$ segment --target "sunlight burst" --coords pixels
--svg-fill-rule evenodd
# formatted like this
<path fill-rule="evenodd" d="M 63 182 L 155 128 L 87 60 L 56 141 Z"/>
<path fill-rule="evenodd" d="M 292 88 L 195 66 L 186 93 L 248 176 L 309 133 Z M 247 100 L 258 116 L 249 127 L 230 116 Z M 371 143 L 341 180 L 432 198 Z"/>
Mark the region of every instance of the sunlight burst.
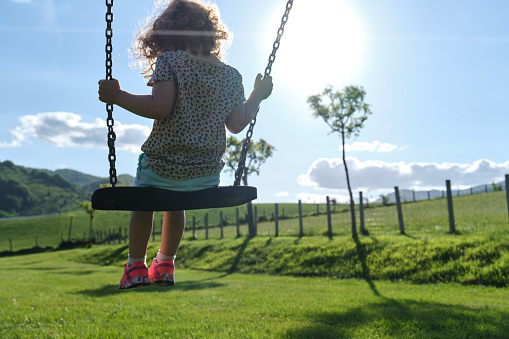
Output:
<path fill-rule="evenodd" d="M 277 81 L 283 81 L 299 92 L 307 94 L 319 92 L 328 84 L 338 84 L 342 86 L 350 82 L 358 70 L 361 62 L 363 51 L 363 26 L 360 20 L 353 10 L 346 3 L 336 0 L 317 0 L 305 2 L 294 3 L 277 58 L 277 65 L 274 69 L 274 76 L 282 77 Z"/>

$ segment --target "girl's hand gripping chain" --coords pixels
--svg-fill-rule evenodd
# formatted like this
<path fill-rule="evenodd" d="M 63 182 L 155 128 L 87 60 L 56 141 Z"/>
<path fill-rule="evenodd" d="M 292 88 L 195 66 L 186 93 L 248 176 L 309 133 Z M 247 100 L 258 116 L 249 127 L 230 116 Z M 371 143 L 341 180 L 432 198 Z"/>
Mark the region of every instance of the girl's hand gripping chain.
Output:
<path fill-rule="evenodd" d="M 121 87 L 117 79 L 105 80 L 104 79 L 98 81 L 99 87 L 98 93 L 99 95 L 99 100 L 106 103 L 111 104 L 116 104 L 116 99 L 118 95 L 121 91 Z"/>
<path fill-rule="evenodd" d="M 254 89 L 253 93 L 260 101 L 263 100 L 267 99 L 271 94 L 273 89 L 272 77 L 270 76 L 263 78 L 262 74 L 258 74 L 255 79 Z"/>

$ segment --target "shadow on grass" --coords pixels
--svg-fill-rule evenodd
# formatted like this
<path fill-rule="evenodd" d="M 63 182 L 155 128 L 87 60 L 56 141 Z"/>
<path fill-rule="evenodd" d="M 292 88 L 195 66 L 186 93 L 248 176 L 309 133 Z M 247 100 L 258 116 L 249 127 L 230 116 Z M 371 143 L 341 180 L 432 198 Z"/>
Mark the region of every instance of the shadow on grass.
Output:
<path fill-rule="evenodd" d="M 290 330 L 285 333 L 286 338 L 334 338 L 375 337 L 373 336 L 400 338 L 416 337 L 445 338 L 506 338 L 509 331 L 509 312 L 479 310 L 478 308 L 450 305 L 432 302 L 419 302 L 412 300 L 404 300 L 398 301 L 381 297 L 379 302 L 367 304 L 362 307 L 353 308 L 345 312 L 310 313 L 308 319 L 316 325 Z"/>
<path fill-rule="evenodd" d="M 251 239 L 250 237 L 246 237 L 242 244 L 238 247 L 238 251 L 236 256 L 231 266 L 226 273 L 231 274 L 235 273 L 240 262 L 249 243 Z M 267 244 L 267 246 L 268 246 L 272 240 L 271 238 Z"/>
<path fill-rule="evenodd" d="M 370 288 L 373 292 L 375 296 L 381 296 L 376 286 L 372 280 L 371 278 L 369 269 L 367 265 L 367 256 L 366 245 L 362 244 L 358 238 L 354 239 L 356 246 L 357 253 L 361 264 L 362 272 L 364 279 L 368 284 Z"/>
<path fill-rule="evenodd" d="M 214 288 L 219 288 L 225 286 L 225 284 L 203 280 L 199 281 L 189 281 L 177 282 L 174 286 L 168 287 L 163 287 L 154 285 L 138 288 L 126 290 L 122 290 L 118 288 L 118 285 L 104 285 L 95 289 L 88 289 L 73 293 L 95 297 L 101 297 L 126 293 L 145 293 L 166 292 L 170 293 L 173 291 L 185 292 L 187 291 L 202 290 Z"/>

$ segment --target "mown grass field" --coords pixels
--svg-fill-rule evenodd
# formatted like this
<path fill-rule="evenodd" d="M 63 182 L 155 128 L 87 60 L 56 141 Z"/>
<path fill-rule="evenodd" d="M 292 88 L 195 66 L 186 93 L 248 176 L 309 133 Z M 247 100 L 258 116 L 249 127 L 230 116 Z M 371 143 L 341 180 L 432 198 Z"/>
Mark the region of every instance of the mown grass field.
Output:
<path fill-rule="evenodd" d="M 177 283 L 173 288 L 150 287 L 129 291 L 119 291 L 117 285 L 123 269 L 119 263 L 103 266 L 87 263 L 84 258 L 101 256 L 106 251 L 123 251 L 125 246 L 115 245 L 0 258 L 0 264 L 3 269 L 0 275 L 0 337 L 7 338 L 279 338 L 506 338 L 509 331 L 509 289 L 480 286 L 463 286 L 456 284 L 428 284 L 418 285 L 402 282 L 347 279 L 335 279 L 324 277 L 300 277 L 244 274 L 198 270 L 177 269 Z"/>
<path fill-rule="evenodd" d="M 222 210 L 228 221 L 224 231 L 224 239 L 220 239 L 218 210 L 188 212 L 188 230 L 178 254 L 176 287 L 166 289 L 155 286 L 131 291 L 119 291 L 117 287 L 128 252 L 126 242 L 67 250 L 53 250 L 62 239 L 67 240 L 71 215 L 0 222 L 1 239 L 0 308 L 0 338 L 117 338 L 121 337 L 176 338 L 506 338 L 509 331 L 509 228 L 505 191 L 471 196 L 455 197 L 454 202 L 457 234 L 449 234 L 446 199 L 403 204 L 406 234 L 400 235 L 395 206 L 372 206 L 364 212 L 369 235 L 353 240 L 350 234 L 350 215 L 340 205 L 332 215 L 333 237 L 326 236 L 327 222 L 324 205 L 304 205 L 304 237 L 298 237 L 297 204 L 280 205 L 279 237 L 274 237 L 273 205 L 257 205 L 258 215 L 270 220 L 258 223 L 258 237 L 247 238 L 247 225 L 243 224 L 238 238 L 234 223 L 235 209 Z M 94 230 L 127 228 L 129 214 L 124 212 L 97 212 L 94 222 Z M 88 232 L 89 218 L 82 211 L 73 215 L 72 239 L 82 238 Z M 33 247 L 36 236 L 40 245 L 53 247 L 42 253 L 22 255 L 7 251 L 7 239 L 13 239 L 13 251 Z M 209 212 L 209 240 L 205 239 L 203 221 L 205 212 Z M 159 239 L 149 245 L 148 260 L 157 252 Z M 192 238 L 190 220 L 196 220 L 196 239 Z M 162 217 L 159 213 L 156 218 L 156 231 Z"/>
<path fill-rule="evenodd" d="M 67 213 L 58 216 L 32 219 L 0 221 L 0 229 L 3 235 L 0 241 L 0 252 L 9 251 L 11 244 L 14 251 L 35 247 L 36 243 L 41 247 L 58 245 L 62 240 L 67 240 L 71 229 L 71 238 L 75 240 L 88 237 L 89 227 L 89 216 L 82 211 Z M 495 234 L 504 233 L 509 226 L 507 204 L 504 191 L 466 196 L 454 197 L 454 208 L 457 233 L 462 235 L 487 234 Z M 446 198 L 402 204 L 406 232 L 409 236 L 426 238 L 433 237 L 441 237 L 449 232 L 449 222 Z M 204 219 L 207 212 L 209 223 L 209 239 L 220 239 L 219 216 L 221 212 L 226 220 L 223 234 L 225 238 L 234 238 L 238 235 L 235 224 L 236 216 L 236 208 L 190 211 L 186 211 L 187 223 L 186 238 L 192 238 L 192 222 L 194 217 L 196 230 L 195 235 L 199 240 L 205 239 Z M 399 235 L 399 227 L 396 206 L 384 206 L 371 204 L 365 211 L 365 225 L 371 235 Z M 304 236 L 321 236 L 327 233 L 326 205 L 302 204 Z M 118 233 L 120 227 L 124 233 L 128 226 L 129 213 L 117 211 L 97 211 L 93 223 L 93 230 L 106 232 L 112 230 Z M 279 236 L 299 236 L 298 204 L 279 204 Z M 275 224 L 273 220 L 274 204 L 254 204 L 257 208 L 258 219 L 267 221 L 258 221 L 258 236 L 275 236 Z M 334 236 L 348 236 L 350 232 L 350 214 L 347 206 L 338 204 L 332 211 L 332 227 Z M 155 229 L 157 233 L 161 224 L 162 214 L 156 212 Z M 243 223 L 239 226 L 241 237 L 248 234 L 247 224 Z M 238 207 L 241 220 L 245 218 L 246 206 Z M 359 225 L 359 212 L 357 210 L 357 224 Z"/>

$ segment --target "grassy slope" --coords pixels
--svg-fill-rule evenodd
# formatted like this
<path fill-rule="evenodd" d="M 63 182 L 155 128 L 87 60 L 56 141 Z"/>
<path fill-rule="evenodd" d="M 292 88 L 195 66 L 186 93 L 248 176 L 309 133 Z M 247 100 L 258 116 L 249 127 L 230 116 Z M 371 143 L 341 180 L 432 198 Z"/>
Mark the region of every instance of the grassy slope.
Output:
<path fill-rule="evenodd" d="M 178 262 L 181 267 L 230 273 L 237 272 L 251 274 L 272 274 L 298 276 L 316 276 L 338 278 L 353 278 L 375 280 L 405 281 L 419 283 L 454 282 L 467 285 L 476 284 L 509 287 L 509 235 L 488 241 L 480 236 L 463 237 L 451 236 L 424 241 L 402 236 L 364 237 L 357 242 L 348 237 L 337 237 L 331 240 L 321 237 L 306 237 L 299 239 L 286 237 L 274 238 L 239 238 L 234 240 L 184 241 L 179 251 Z M 100 247 L 79 259 L 85 262 L 106 265 L 123 263 L 128 253 L 127 246 L 122 245 L 115 247 Z M 154 256 L 158 248 L 157 243 L 152 243 L 149 249 L 148 257 Z"/>
<path fill-rule="evenodd" d="M 93 248 L 6 258 L 0 258 L 0 264 L 6 274 L 0 274 L 0 338 L 36 337 L 41 338 L 108 338 L 129 337 L 176 338 L 389 338 L 505 338 L 509 330 L 509 307 L 507 289 L 449 284 L 418 285 L 373 281 L 234 274 L 177 269 L 177 284 L 172 288 L 149 287 L 132 291 L 119 291 L 116 287 L 122 271 L 121 265 L 105 266 L 75 263 L 75 259 L 107 248 L 107 246 Z M 122 250 L 112 246 L 110 250 Z"/>
<path fill-rule="evenodd" d="M 405 204 L 403 208 L 407 236 L 400 235 L 394 206 L 370 208 L 366 212 L 367 227 L 371 234 L 354 243 L 349 234 L 349 213 L 335 213 L 332 218 L 334 234 L 332 241 L 328 237 L 318 236 L 295 237 L 298 233 L 298 219 L 279 220 L 280 237 L 274 237 L 274 222 L 259 222 L 259 236 L 251 240 L 244 237 L 236 238 L 236 226 L 229 226 L 224 229 L 224 240 L 219 240 L 218 210 L 209 211 L 210 224 L 216 226 L 209 230 L 209 241 L 204 241 L 205 233 L 201 221 L 206 211 L 192 211 L 188 213 L 188 232 L 179 252 L 180 266 L 226 272 L 267 273 L 301 276 L 323 276 L 345 278 L 404 280 L 418 283 L 437 282 L 457 282 L 463 284 L 481 284 L 506 287 L 509 282 L 509 226 L 507 222 L 507 208 L 505 204 L 505 192 L 492 193 L 455 198 L 456 227 L 460 234 L 451 235 L 446 233 L 448 229 L 448 217 L 444 199 Z M 14 249 L 33 247 L 36 235 L 40 246 L 57 245 L 62 237 L 67 240 L 70 216 L 62 215 L 56 217 L 0 222 L 3 238 L 0 242 L 0 251 L 9 249 L 8 239 L 13 237 Z M 129 213 L 112 211 L 108 212 L 98 212 L 94 221 L 94 229 L 99 230 L 126 228 Z M 127 258 L 127 250 L 112 249 L 108 247 L 101 247 L 88 258 L 95 263 L 119 263 Z M 305 235 L 326 234 L 326 215 L 315 215 L 304 218 Z M 82 237 L 89 227 L 88 217 L 81 211 L 73 219 L 73 238 Z M 297 216 L 297 204 L 281 205 L 279 211 L 285 210 L 285 216 Z M 191 228 L 189 224 L 193 216 L 197 222 L 197 240 L 191 240 Z M 268 214 L 272 205 L 258 205 L 259 215 Z M 308 215 L 316 213 L 316 205 L 304 205 L 304 213 Z M 222 212 L 228 216 L 228 221 L 234 219 L 235 209 L 226 209 Z M 242 225 L 241 234 L 247 234 L 247 225 Z M 154 224 L 159 225 L 161 218 L 159 213 Z"/>

